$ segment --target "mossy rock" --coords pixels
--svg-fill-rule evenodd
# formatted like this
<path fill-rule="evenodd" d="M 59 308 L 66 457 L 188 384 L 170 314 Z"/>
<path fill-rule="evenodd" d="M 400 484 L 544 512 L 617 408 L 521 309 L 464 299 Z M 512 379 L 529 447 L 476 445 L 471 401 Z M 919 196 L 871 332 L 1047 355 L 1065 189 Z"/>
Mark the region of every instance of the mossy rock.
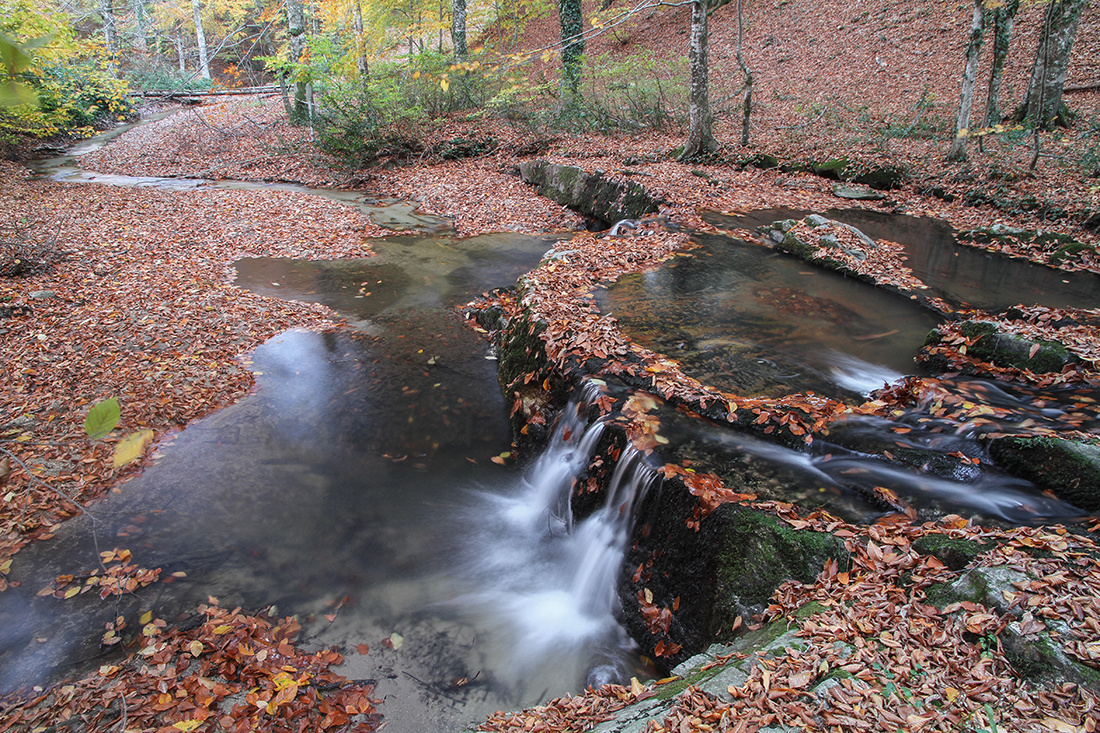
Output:
<path fill-rule="evenodd" d="M 761 152 L 742 158 L 738 164 L 743 168 L 752 167 L 765 170 L 775 169 L 780 167 L 779 159 L 773 155 Z"/>
<path fill-rule="evenodd" d="M 999 637 L 1007 661 L 1020 676 L 1033 682 L 1059 685 L 1068 681 L 1082 686 L 1095 693 L 1100 692 L 1100 672 L 1078 661 L 1065 652 L 1057 642 L 1046 632 L 1026 636 L 1019 633 L 1018 624 L 1012 623 Z"/>
<path fill-rule="evenodd" d="M 879 191 L 896 189 L 902 185 L 906 175 L 906 170 L 899 166 L 875 166 L 859 166 L 859 171 L 847 179 L 853 183 L 868 186 Z"/>
<path fill-rule="evenodd" d="M 991 441 L 989 448 L 991 456 L 1006 470 L 1016 476 L 1027 479 L 1042 488 L 1051 491 L 1063 500 L 1090 512 L 1100 511 L 1100 446 L 1070 441 L 1052 437 L 1030 437 L 1012 436 Z"/>
<path fill-rule="evenodd" d="M 828 559 L 835 559 L 843 570 L 851 563 L 843 541 L 831 534 L 790 528 L 762 511 L 727 503 L 697 521 L 698 500 L 674 477 L 651 489 L 640 506 L 633 543 L 626 556 L 620 582 L 625 627 L 646 653 L 667 669 L 717 641 L 730 637 L 736 617 L 747 618 L 763 610 L 774 589 L 789 579 L 812 583 Z M 638 595 L 649 591 L 656 607 L 674 608 L 668 635 L 652 635 L 642 615 Z M 662 658 L 653 657 L 655 644 L 661 640 L 681 645 L 680 653 Z"/>
<path fill-rule="evenodd" d="M 959 332 L 968 339 L 975 341 L 967 347 L 967 356 L 1001 367 L 1028 370 L 1036 374 L 1043 373 L 1060 372 L 1069 364 L 1077 361 L 1077 357 L 1070 353 L 1063 344 L 1055 341 L 1043 340 L 1035 341 L 1000 331 L 996 324 L 986 321 L 967 321 L 960 325 Z M 934 346 L 942 341 L 942 333 L 934 328 L 925 339 L 923 347 Z M 941 366 L 931 359 L 926 364 L 934 370 L 939 370 Z"/>
<path fill-rule="evenodd" d="M 577 167 L 555 164 L 545 160 L 523 161 L 518 167 L 522 180 L 536 187 L 542 195 L 585 216 L 607 222 L 639 218 L 659 211 L 658 202 L 641 185 L 632 181 L 616 181 L 605 178 L 601 171 L 589 172 Z"/>
<path fill-rule="evenodd" d="M 839 180 L 843 179 L 846 168 L 850 165 L 847 157 L 839 157 L 811 164 L 813 172 L 817 175 L 828 178 Z"/>
<path fill-rule="evenodd" d="M 962 538 L 956 538 L 943 535 L 927 534 L 916 539 L 913 544 L 913 549 L 924 555 L 934 556 L 942 562 L 950 569 L 956 571 L 963 569 L 981 554 L 994 548 L 993 544 Z"/>
<path fill-rule="evenodd" d="M 1048 257 L 1048 262 L 1055 266 L 1060 265 L 1067 261 L 1079 261 L 1083 253 L 1095 253 L 1095 247 L 1079 242 L 1074 241 L 1061 246 Z"/>
<path fill-rule="evenodd" d="M 743 507 L 728 505 L 719 508 L 713 521 L 721 525 L 721 541 L 715 548 L 717 556 L 717 607 L 730 618 L 762 608 L 779 585 L 790 579 L 805 583 L 812 583 L 827 560 L 836 560 L 843 570 L 849 569 L 850 559 L 842 540 L 828 533 L 791 529 L 771 515 Z"/>

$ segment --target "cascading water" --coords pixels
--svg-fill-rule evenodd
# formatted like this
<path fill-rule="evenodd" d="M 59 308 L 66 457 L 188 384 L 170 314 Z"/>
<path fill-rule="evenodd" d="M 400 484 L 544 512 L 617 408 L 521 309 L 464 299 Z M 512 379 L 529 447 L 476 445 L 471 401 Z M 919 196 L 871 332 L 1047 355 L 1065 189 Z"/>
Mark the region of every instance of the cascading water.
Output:
<path fill-rule="evenodd" d="M 619 622 L 620 610 L 616 585 L 634 519 L 634 507 L 658 475 L 631 446 L 624 449 L 607 488 L 604 506 L 583 520 L 575 520 L 569 504 L 575 478 L 589 462 L 604 428 L 602 419 L 586 425 L 586 414 L 599 390 L 591 384 L 562 411 L 545 452 L 535 462 L 513 495 L 483 493 L 470 522 L 481 529 L 474 535 L 460 573 L 470 588 L 455 601 L 455 608 L 477 617 L 476 625 L 489 630 L 491 647 L 506 661 L 498 676 L 514 685 L 511 691 L 517 700 L 578 688 L 578 684 L 621 682 L 629 678 L 634 646 Z"/>

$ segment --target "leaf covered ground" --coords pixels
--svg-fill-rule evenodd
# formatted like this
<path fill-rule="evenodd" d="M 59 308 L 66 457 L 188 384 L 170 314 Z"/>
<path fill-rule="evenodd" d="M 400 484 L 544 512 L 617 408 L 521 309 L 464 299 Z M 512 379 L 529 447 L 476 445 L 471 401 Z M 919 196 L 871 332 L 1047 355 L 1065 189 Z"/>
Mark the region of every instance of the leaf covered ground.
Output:
<path fill-rule="evenodd" d="M 383 230 L 342 205 L 298 193 L 201 190 L 182 192 L 32 181 L 22 166 L 0 162 L 0 231 L 26 255 L 44 242 L 54 266 L 28 276 L 0 277 L 0 571 L 0 591 L 19 547 L 50 536 L 55 525 L 140 470 L 140 461 L 115 469 L 112 449 L 125 433 L 149 428 L 157 439 L 248 393 L 253 380 L 240 358 L 285 328 L 336 328 L 340 320 L 324 307 L 266 298 L 232 287 L 229 263 L 238 257 L 283 256 L 318 258 L 365 256 Z M 778 207 L 818 210 L 850 205 L 833 196 L 831 182 L 813 175 L 733 166 L 738 146 L 724 144 L 725 160 L 687 166 L 669 160 L 681 132 L 608 137 L 557 133 L 494 120 L 451 120 L 423 130 L 425 154 L 414 166 L 338 172 L 283 120 L 277 98 L 210 103 L 137 129 L 82 164 L 106 173 L 232 178 L 365 188 L 375 195 L 404 197 L 453 222 L 458 233 L 578 228 L 579 216 L 533 194 L 511 171 L 532 149 L 551 160 L 634 180 L 664 201 L 660 217 L 626 238 L 581 233 L 566 261 L 546 262 L 529 275 L 520 299 L 503 302 L 543 319 L 548 353 L 556 362 L 593 363 L 640 381 L 661 397 L 689 406 L 723 406 L 742 424 L 808 441 L 838 416 L 854 412 L 885 414 L 923 400 L 959 422 L 975 417 L 974 404 L 929 379 L 913 380 L 860 406 L 802 394 L 773 401 L 723 393 L 684 374 L 675 361 L 632 344 L 588 298 L 593 286 L 687 252 L 688 238 L 663 224 L 707 230 L 698 210 L 733 212 Z M 1072 685 L 1034 686 L 1015 677 L 995 639 L 1011 623 L 1032 634 L 1053 615 L 1072 619 L 1066 649 L 1095 666 L 1100 581 L 1092 536 L 1049 529 L 1002 532 L 966 524 L 916 525 L 899 515 L 884 525 L 854 528 L 822 515 L 802 516 L 787 506 L 770 507 L 790 525 L 845 532 L 857 566 L 846 574 L 826 567 L 815 584 L 782 587 L 767 615 L 783 619 L 813 599 L 822 609 L 795 622 L 810 650 L 762 665 L 729 704 L 689 689 L 669 719 L 651 722 L 650 730 L 754 730 L 774 722 L 817 729 L 930 730 L 982 729 L 1095 730 L 1096 697 Z M 1012 135 L 992 136 L 968 164 L 942 163 L 942 140 L 918 137 L 923 122 L 950 114 L 969 9 L 885 2 L 876 20 L 847 3 L 774 2 L 748 7 L 747 49 L 759 76 L 754 147 L 789 160 L 847 154 L 869 162 L 904 162 L 911 178 L 884 203 L 856 205 L 941 218 L 962 231 L 995 223 L 1061 230 L 1092 246 L 1100 237 L 1074 223 L 1100 203 L 1079 162 L 1091 142 L 1078 130 L 1047 135 L 1038 176 L 1023 175 L 1030 148 Z M 6 702 L 0 732 L 77 718 L 90 731 L 130 725 L 152 730 L 247 729 L 262 718 L 276 730 L 378 724 L 368 690 L 331 677 L 338 652 L 301 653 L 290 645 L 292 623 L 209 605 L 187 630 L 147 624 L 131 641 L 131 660 L 25 702 Z M 979 607 L 937 611 L 924 601 L 927 586 L 954 573 L 911 547 L 924 532 L 993 538 L 999 546 L 976 564 L 1032 566 L 1048 585 L 1025 588 L 1002 609 Z M 598 691 L 487 721 L 486 730 L 585 730 L 609 711 L 651 692 L 639 685 Z M 1060 339 L 1080 358 L 1062 381 L 1096 385 L 1099 333 L 1086 322 L 1100 314 L 1028 309 L 1006 326 L 1027 337 Z M 728 6 L 715 14 L 716 96 L 736 91 Z M 597 44 L 641 48 L 687 26 L 677 10 Z M 112 395 L 123 405 L 120 431 L 95 443 L 81 427 L 89 406 Z M 495 140 L 492 154 L 445 162 L 429 151 L 458 136 Z M 866 274 L 899 288 L 918 288 L 888 246 L 881 260 L 861 261 Z M 111 564 L 100 580 L 127 593 L 157 577 Z M 631 410 L 635 443 L 652 449 L 656 434 L 644 400 Z M 692 485 L 703 506 L 748 498 L 698 477 Z M 1090 7 L 1082 23 L 1078 54 L 1096 54 L 1100 23 Z M 1046 262 L 1050 247 L 1011 241 L 986 246 Z M 839 668 L 848 674 L 824 698 L 806 695 L 810 683 Z M 1027 11 L 1017 43 L 1024 57 L 1036 37 L 1034 12 Z M 978 373 L 1026 382 L 1034 376 L 971 363 Z M 1060 266 L 1100 272 L 1100 260 L 1087 253 Z M 839 637 L 859 651 L 841 662 L 827 649 Z M 1087 115 L 1095 113 L 1096 92 L 1072 97 Z M 1026 63 L 1016 60 L 1008 86 L 1018 94 Z M 1054 223 L 1042 218 L 1045 203 L 1071 213 Z M 1089 64 L 1074 64 L 1070 83 L 1088 82 Z M 977 206 L 964 203 L 974 189 L 998 194 Z M 719 138 L 732 140 L 735 121 L 721 117 Z M 1039 545 L 1053 554 L 1040 560 L 1017 549 Z M 51 590 L 64 596 L 77 586 L 61 583 Z"/>

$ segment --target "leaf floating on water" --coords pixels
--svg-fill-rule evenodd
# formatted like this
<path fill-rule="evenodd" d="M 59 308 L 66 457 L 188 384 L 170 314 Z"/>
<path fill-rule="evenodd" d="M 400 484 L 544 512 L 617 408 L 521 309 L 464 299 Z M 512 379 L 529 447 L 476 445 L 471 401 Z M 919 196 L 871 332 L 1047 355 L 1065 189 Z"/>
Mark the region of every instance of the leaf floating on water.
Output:
<path fill-rule="evenodd" d="M 364 655 L 369 655 L 369 646 L 364 643 L 359 643 L 356 648 L 359 654 Z"/>
<path fill-rule="evenodd" d="M 140 458 L 144 453 L 147 446 L 153 439 L 153 431 L 149 429 L 144 429 L 131 434 L 122 440 L 115 448 L 113 459 L 113 465 L 116 470 Z"/>

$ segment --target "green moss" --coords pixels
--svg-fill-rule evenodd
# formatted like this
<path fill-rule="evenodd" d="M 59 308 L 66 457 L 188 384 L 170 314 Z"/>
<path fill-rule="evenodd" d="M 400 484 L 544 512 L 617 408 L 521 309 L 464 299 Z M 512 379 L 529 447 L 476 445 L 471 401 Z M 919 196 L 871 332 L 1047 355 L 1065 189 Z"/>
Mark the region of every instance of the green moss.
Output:
<path fill-rule="evenodd" d="M 847 157 L 829 159 L 820 163 L 813 164 L 813 172 L 818 175 L 824 177 L 838 179 L 842 177 L 849 163 Z"/>
<path fill-rule="evenodd" d="M 1021 677 L 1035 682 L 1052 681 L 1057 683 L 1068 681 L 1081 685 L 1095 692 L 1100 690 L 1100 672 L 1071 658 L 1045 633 L 1035 636 L 1023 637 L 1012 633 L 1003 635 L 1002 644 L 1006 660 Z"/>
<path fill-rule="evenodd" d="M 1079 242 L 1074 241 L 1061 246 L 1049 256 L 1048 261 L 1050 264 L 1059 265 L 1068 260 L 1079 259 L 1079 255 L 1086 252 L 1094 252 L 1095 248 Z"/>
<path fill-rule="evenodd" d="M 1092 444 L 1075 442 L 1052 437 L 1027 437 L 1014 436 L 995 440 L 990 443 L 990 454 L 1001 466 L 1014 475 L 1030 480 L 1042 488 L 1051 491 L 1063 499 L 1088 511 L 1100 511 L 1100 447 Z"/>
<path fill-rule="evenodd" d="M 979 339 L 970 345 L 967 352 L 972 357 L 1003 367 L 1026 369 L 1036 373 L 1059 372 L 1073 359 L 1065 346 L 1058 342 L 1045 340 L 1033 341 L 1005 333 L 1001 333 L 993 323 L 982 321 L 969 321 L 960 326 L 960 332 L 969 339 Z M 1033 354 L 1034 346 L 1038 347 Z"/>
<path fill-rule="evenodd" d="M 730 507 L 727 530 L 718 553 L 718 604 L 729 603 L 728 617 L 733 617 L 744 608 L 765 603 L 780 584 L 789 579 L 812 583 L 827 559 L 835 559 L 843 569 L 849 567 L 850 560 L 842 541 L 830 534 L 805 530 L 795 530 L 783 525 L 775 518 L 761 512 L 739 507 Z"/>
<path fill-rule="evenodd" d="M 941 535 L 924 535 L 913 542 L 914 549 L 921 554 L 934 556 L 952 570 L 961 570 L 979 555 L 992 549 L 995 545 L 961 538 L 954 538 Z"/>
<path fill-rule="evenodd" d="M 766 170 L 769 169 L 774 169 L 779 167 L 779 161 L 777 157 L 766 153 L 757 153 L 744 158 L 739 162 L 742 168 L 753 167 Z"/>

